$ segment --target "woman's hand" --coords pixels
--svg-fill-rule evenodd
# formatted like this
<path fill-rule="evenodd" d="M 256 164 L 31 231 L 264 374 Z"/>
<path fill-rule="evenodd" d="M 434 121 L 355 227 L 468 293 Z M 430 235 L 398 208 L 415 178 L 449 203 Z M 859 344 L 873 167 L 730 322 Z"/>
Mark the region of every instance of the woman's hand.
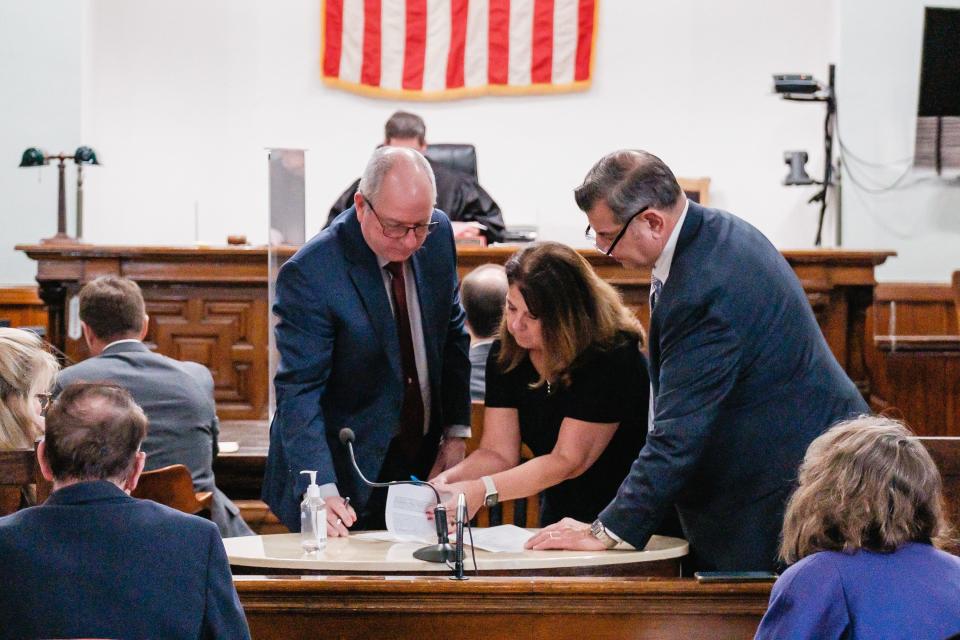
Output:
<path fill-rule="evenodd" d="M 433 482 L 434 486 L 441 495 L 441 497 L 448 496 L 444 503 L 447 514 L 448 526 L 452 531 L 455 526 L 457 502 L 460 492 L 465 495 L 468 510 L 467 519 L 471 520 L 483 505 L 485 490 L 483 482 L 479 479 L 448 484 Z M 433 519 L 433 512 L 431 509 L 428 513 L 428 518 Z"/>

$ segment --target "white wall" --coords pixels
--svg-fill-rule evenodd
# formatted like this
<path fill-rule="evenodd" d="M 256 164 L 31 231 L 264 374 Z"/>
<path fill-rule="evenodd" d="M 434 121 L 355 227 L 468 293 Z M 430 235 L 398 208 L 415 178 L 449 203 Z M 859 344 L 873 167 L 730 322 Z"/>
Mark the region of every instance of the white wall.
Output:
<path fill-rule="evenodd" d="M 880 279 L 903 281 L 947 281 L 954 270 L 960 269 L 960 183 L 953 169 L 951 177 L 937 178 L 932 171 L 910 170 L 897 188 L 877 194 L 866 190 L 887 187 L 903 174 L 913 155 L 921 60 L 924 6 L 960 7 L 958 0 L 877 2 L 869 0 L 843 0 L 841 4 L 842 40 L 838 87 L 841 134 L 848 149 L 864 160 L 889 166 L 873 168 L 847 156 L 848 172 L 844 175 L 843 212 L 847 245 L 858 248 L 891 247 L 898 251 L 899 257 L 877 270 Z M 856 185 L 850 175 L 867 188 Z"/>
<path fill-rule="evenodd" d="M 39 147 L 49 153 L 72 153 L 80 143 L 80 53 L 83 31 L 80 27 L 82 4 L 69 0 L 47 0 L 40 2 L 25 0 L 3 0 L 0 4 L 0 195 L 0 283 L 29 283 L 34 281 L 36 264 L 12 248 L 18 243 L 32 243 L 56 233 L 57 207 L 57 170 L 54 166 L 26 169 L 18 168 L 21 154 L 28 147 Z M 67 185 L 75 179 L 72 163 L 67 169 Z M 68 189 L 68 206 L 73 209 L 73 193 Z"/>
<path fill-rule="evenodd" d="M 472 141 L 479 149 L 481 182 L 499 202 L 509 224 L 539 224 L 542 237 L 582 245 L 583 220 L 570 194 L 594 161 L 609 150 L 640 146 L 659 154 L 679 175 L 712 177 L 712 204 L 731 210 L 758 226 L 781 248 L 811 247 L 817 211 L 805 202 L 815 189 L 782 187 L 784 149 L 807 149 L 813 176 L 820 173 L 822 106 L 784 103 L 771 94 L 771 72 L 803 71 L 822 76 L 835 55 L 837 9 L 834 0 L 809 0 L 800 12 L 785 4 L 757 0 L 648 2 L 602 1 L 594 84 L 587 93 L 544 97 L 486 98 L 441 103 L 404 103 L 363 98 L 326 88 L 319 79 L 320 0 L 212 0 L 200 3 L 184 0 L 87 0 L 83 95 L 83 142 L 96 148 L 105 164 L 87 173 L 87 240 L 104 243 L 187 244 L 194 240 L 194 209 L 200 210 L 200 239 L 221 243 L 229 233 L 244 233 L 254 242 L 265 241 L 266 175 L 265 146 L 307 147 L 308 228 L 319 228 L 333 199 L 359 174 L 372 148 L 381 140 L 383 122 L 394 109 L 405 107 L 424 115 L 432 142 Z M 28 280 L 28 273 L 0 274 L 0 280 Z"/>

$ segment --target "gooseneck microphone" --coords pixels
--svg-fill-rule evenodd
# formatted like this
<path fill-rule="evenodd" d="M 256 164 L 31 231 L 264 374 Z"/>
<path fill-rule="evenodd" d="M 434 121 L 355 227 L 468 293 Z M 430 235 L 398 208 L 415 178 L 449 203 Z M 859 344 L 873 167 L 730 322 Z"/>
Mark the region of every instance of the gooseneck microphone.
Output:
<path fill-rule="evenodd" d="M 366 478 L 357 464 L 353 447 L 356 437 L 352 429 L 345 427 L 340 430 L 339 435 L 340 442 L 347 447 L 352 465 L 359 478 L 368 486 L 376 488 L 383 488 L 398 485 L 404 485 L 427 486 L 434 492 L 437 502 L 434 508 L 434 518 L 438 541 L 436 545 L 430 545 L 417 550 L 412 554 L 415 558 L 429 562 L 444 563 L 455 559 L 456 553 L 454 547 L 450 545 L 448 535 L 446 509 L 436 489 L 431 483 L 418 480 L 403 480 L 384 482 L 374 482 Z"/>

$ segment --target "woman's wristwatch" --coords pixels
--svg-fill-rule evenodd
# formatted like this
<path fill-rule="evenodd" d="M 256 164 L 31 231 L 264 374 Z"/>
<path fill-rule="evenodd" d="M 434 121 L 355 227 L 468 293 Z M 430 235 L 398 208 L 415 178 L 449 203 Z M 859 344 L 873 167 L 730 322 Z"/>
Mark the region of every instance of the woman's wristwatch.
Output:
<path fill-rule="evenodd" d="M 620 541 L 610 535 L 603 524 L 598 518 L 591 524 L 590 531 L 591 535 L 603 544 L 606 549 L 611 549 L 616 546 Z"/>
<path fill-rule="evenodd" d="M 480 478 L 485 488 L 484 505 L 489 508 L 496 506 L 499 502 L 499 496 L 498 491 L 491 477 L 489 476 L 484 476 Z"/>

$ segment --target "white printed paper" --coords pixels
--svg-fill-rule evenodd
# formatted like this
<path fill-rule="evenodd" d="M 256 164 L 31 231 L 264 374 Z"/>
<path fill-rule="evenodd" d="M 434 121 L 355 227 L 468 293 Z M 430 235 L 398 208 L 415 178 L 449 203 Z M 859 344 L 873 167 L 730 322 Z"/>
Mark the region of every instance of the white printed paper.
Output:
<path fill-rule="evenodd" d="M 394 485 L 389 488 L 386 502 L 385 519 L 388 532 L 394 536 L 396 541 L 421 541 L 427 543 L 432 543 L 436 541 L 436 528 L 435 523 L 427 518 L 427 511 L 436 505 L 436 497 L 431 487 L 410 485 Z"/>
<path fill-rule="evenodd" d="M 488 528 L 474 528 L 472 535 L 475 549 L 480 549 L 491 552 L 522 553 L 526 542 L 533 536 L 534 532 L 512 525 L 502 525 Z M 469 532 L 464 528 L 464 542 L 468 545 L 471 539 Z"/>

